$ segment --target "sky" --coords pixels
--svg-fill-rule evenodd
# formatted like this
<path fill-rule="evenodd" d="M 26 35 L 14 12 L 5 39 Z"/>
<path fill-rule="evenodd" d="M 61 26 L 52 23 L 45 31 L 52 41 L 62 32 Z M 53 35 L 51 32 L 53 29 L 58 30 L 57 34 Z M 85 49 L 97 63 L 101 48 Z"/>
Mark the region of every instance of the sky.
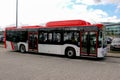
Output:
<path fill-rule="evenodd" d="M 26 25 L 41 25 L 45 23 L 50 21 L 67 20 L 76 19 L 80 19 L 88 21 L 92 23 L 109 22 L 120 22 L 120 0 L 18 0 L 18 24 L 19 26 Z M 0 0 L 0 28 L 3 28 L 13 26 L 16 24 L 16 0 Z"/>

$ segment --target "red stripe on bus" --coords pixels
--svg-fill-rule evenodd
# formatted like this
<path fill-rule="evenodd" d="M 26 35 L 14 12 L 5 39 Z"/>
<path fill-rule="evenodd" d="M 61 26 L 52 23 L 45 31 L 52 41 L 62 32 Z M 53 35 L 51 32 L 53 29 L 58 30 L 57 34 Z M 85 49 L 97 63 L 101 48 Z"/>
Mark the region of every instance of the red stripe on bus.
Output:
<path fill-rule="evenodd" d="M 4 43 L 4 47 L 6 48 L 7 47 L 6 44 L 6 29 L 4 33 L 4 39 L 3 37 L 4 41 L 3 39 Z"/>
<path fill-rule="evenodd" d="M 10 43 L 11 43 L 12 50 L 14 50 L 14 45 L 11 41 Z"/>

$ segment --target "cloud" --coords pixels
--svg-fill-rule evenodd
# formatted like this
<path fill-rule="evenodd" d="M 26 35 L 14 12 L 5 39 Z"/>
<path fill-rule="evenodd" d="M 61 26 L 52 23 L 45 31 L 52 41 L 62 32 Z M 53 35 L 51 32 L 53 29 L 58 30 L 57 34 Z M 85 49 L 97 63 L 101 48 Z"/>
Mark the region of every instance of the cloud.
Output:
<path fill-rule="evenodd" d="M 72 5 L 72 9 L 70 6 L 71 12 L 76 12 L 76 16 L 79 18 L 80 18 L 94 22 L 98 22 L 109 21 L 113 22 L 111 21 L 118 21 L 116 22 L 120 21 L 120 20 L 116 15 L 116 19 L 115 16 L 109 16 L 109 13 L 106 12 L 102 10 L 98 9 L 94 9 L 90 6 L 93 5 L 102 5 L 100 6 L 108 4 L 114 4 L 112 3 L 117 4 L 119 3 L 116 3 L 120 1 L 120 0 L 74 0 L 76 1 L 71 1 L 71 2 L 66 4 L 66 7 L 68 5 Z M 118 6 L 117 11 L 119 11 L 119 7 Z M 74 16 L 73 14 L 72 16 Z"/>
<path fill-rule="evenodd" d="M 118 5 L 115 11 L 116 13 L 120 13 L 120 5 Z"/>
<path fill-rule="evenodd" d="M 118 18 L 113 16 L 114 17 L 110 17 L 109 14 L 108 14 L 104 11 L 99 9 L 95 9 L 89 8 L 89 5 L 97 5 L 111 3 L 115 1 L 113 0 L 105 0 L 107 1 L 101 0 L 74 0 L 76 1 L 68 0 L 45 0 L 41 1 L 37 0 L 20 0 L 19 3 L 19 25 L 23 24 L 27 24 L 27 23 L 32 25 L 36 24 L 40 24 L 45 22 L 58 20 L 73 19 L 81 19 L 86 20 L 93 23 L 101 22 L 106 21 L 119 21 L 119 19 Z"/>
<path fill-rule="evenodd" d="M 95 3 L 97 3 L 101 2 L 101 0 L 94 0 Z"/>
<path fill-rule="evenodd" d="M 115 3 L 116 4 L 117 2 L 117 5 L 120 1 L 120 0 L 101 0 L 101 2 L 106 3 Z"/>
<path fill-rule="evenodd" d="M 93 0 L 75 0 L 75 3 L 79 3 L 87 5 L 95 5 L 97 3 Z"/>
<path fill-rule="evenodd" d="M 0 25 L 2 28 L 6 26 L 7 25 L 16 23 L 15 22 L 15 16 L 16 18 L 15 13 L 15 0 L 0 0 Z"/>
<path fill-rule="evenodd" d="M 105 4 L 103 5 L 108 4 L 116 4 L 117 6 L 115 11 L 118 12 L 120 11 L 120 0 L 94 0 L 95 3 L 100 4 Z"/>
<path fill-rule="evenodd" d="M 19 0 L 19 10 L 18 21 L 19 25 L 27 24 L 31 25 L 35 25 L 50 21 L 58 20 L 77 19 L 81 19 L 86 20 L 93 23 L 101 22 L 105 21 L 120 21 L 120 19 L 117 18 L 117 16 L 109 16 L 109 14 L 102 10 L 98 9 L 93 9 L 89 6 L 92 5 L 98 5 L 103 4 L 116 3 L 120 0 Z M 1 9 L 0 20 L 1 21 L 0 25 L 4 26 L 14 24 L 14 26 L 16 21 L 15 6 L 16 6 L 15 4 L 16 0 L 0 0 L 0 11 Z M 117 9 L 119 10 L 119 5 Z"/>

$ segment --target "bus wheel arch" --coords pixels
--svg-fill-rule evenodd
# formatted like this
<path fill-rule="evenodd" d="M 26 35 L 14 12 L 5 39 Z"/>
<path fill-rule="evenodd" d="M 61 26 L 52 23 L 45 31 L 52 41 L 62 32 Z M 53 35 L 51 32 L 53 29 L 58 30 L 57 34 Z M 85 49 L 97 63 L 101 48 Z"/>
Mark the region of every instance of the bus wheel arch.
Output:
<path fill-rule="evenodd" d="M 26 51 L 26 48 L 24 44 L 20 44 L 19 51 L 23 53 L 27 52 Z"/>
<path fill-rule="evenodd" d="M 67 47 L 65 50 L 65 56 L 69 58 L 75 58 L 76 56 L 76 50 L 72 47 Z"/>

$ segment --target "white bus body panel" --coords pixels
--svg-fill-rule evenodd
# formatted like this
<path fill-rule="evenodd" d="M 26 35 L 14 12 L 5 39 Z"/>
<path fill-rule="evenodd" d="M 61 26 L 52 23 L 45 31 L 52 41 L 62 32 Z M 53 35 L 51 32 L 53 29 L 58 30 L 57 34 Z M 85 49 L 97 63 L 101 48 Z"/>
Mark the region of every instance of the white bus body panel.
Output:
<path fill-rule="evenodd" d="M 43 44 L 39 44 L 38 47 L 38 52 L 43 53 L 48 53 L 57 54 L 61 54 L 61 46 L 59 45 L 55 45 Z"/>
<path fill-rule="evenodd" d="M 9 50 L 18 51 L 20 47 L 20 46 L 22 43 L 25 47 L 27 52 L 28 50 L 28 44 L 24 42 L 15 43 L 10 41 L 6 41 L 6 48 Z"/>
<path fill-rule="evenodd" d="M 97 57 L 101 58 L 106 56 L 107 52 L 107 48 L 98 48 L 98 52 Z"/>
<path fill-rule="evenodd" d="M 21 42 L 17 43 L 18 45 L 18 51 L 20 49 L 20 45 L 23 44 L 25 47 L 27 52 L 28 50 L 28 43 L 26 42 Z"/>
<path fill-rule="evenodd" d="M 70 44 L 66 44 L 62 46 L 62 53 L 65 53 L 65 49 L 68 47 L 71 47 L 75 49 L 76 55 L 76 56 L 80 56 L 80 47 L 75 46 L 75 45 Z"/>
<path fill-rule="evenodd" d="M 76 53 L 76 56 L 80 56 L 80 48 L 74 45 L 69 44 L 61 45 L 55 45 L 43 44 L 39 44 L 38 47 L 38 52 L 43 53 L 48 53 L 55 54 L 64 55 L 65 54 L 65 50 L 67 47 L 71 47 L 75 49 Z"/>
<path fill-rule="evenodd" d="M 65 50 L 67 47 L 71 47 L 75 49 L 76 55 L 76 56 L 80 56 L 80 47 L 78 47 L 74 45 L 71 44 L 57 45 L 43 44 L 38 44 L 38 52 L 41 53 L 46 53 L 50 54 L 48 53 L 52 54 L 65 55 Z M 107 52 L 107 48 L 98 48 L 97 57 L 101 58 L 106 56 Z M 15 48 L 14 42 L 12 45 L 12 42 L 8 41 L 6 41 L 6 46 L 8 50 L 14 50 L 13 47 L 14 46 Z M 16 44 L 18 51 L 19 49 L 21 44 L 23 44 L 25 47 L 27 52 L 28 50 L 28 43 L 26 42 L 20 42 Z"/>

